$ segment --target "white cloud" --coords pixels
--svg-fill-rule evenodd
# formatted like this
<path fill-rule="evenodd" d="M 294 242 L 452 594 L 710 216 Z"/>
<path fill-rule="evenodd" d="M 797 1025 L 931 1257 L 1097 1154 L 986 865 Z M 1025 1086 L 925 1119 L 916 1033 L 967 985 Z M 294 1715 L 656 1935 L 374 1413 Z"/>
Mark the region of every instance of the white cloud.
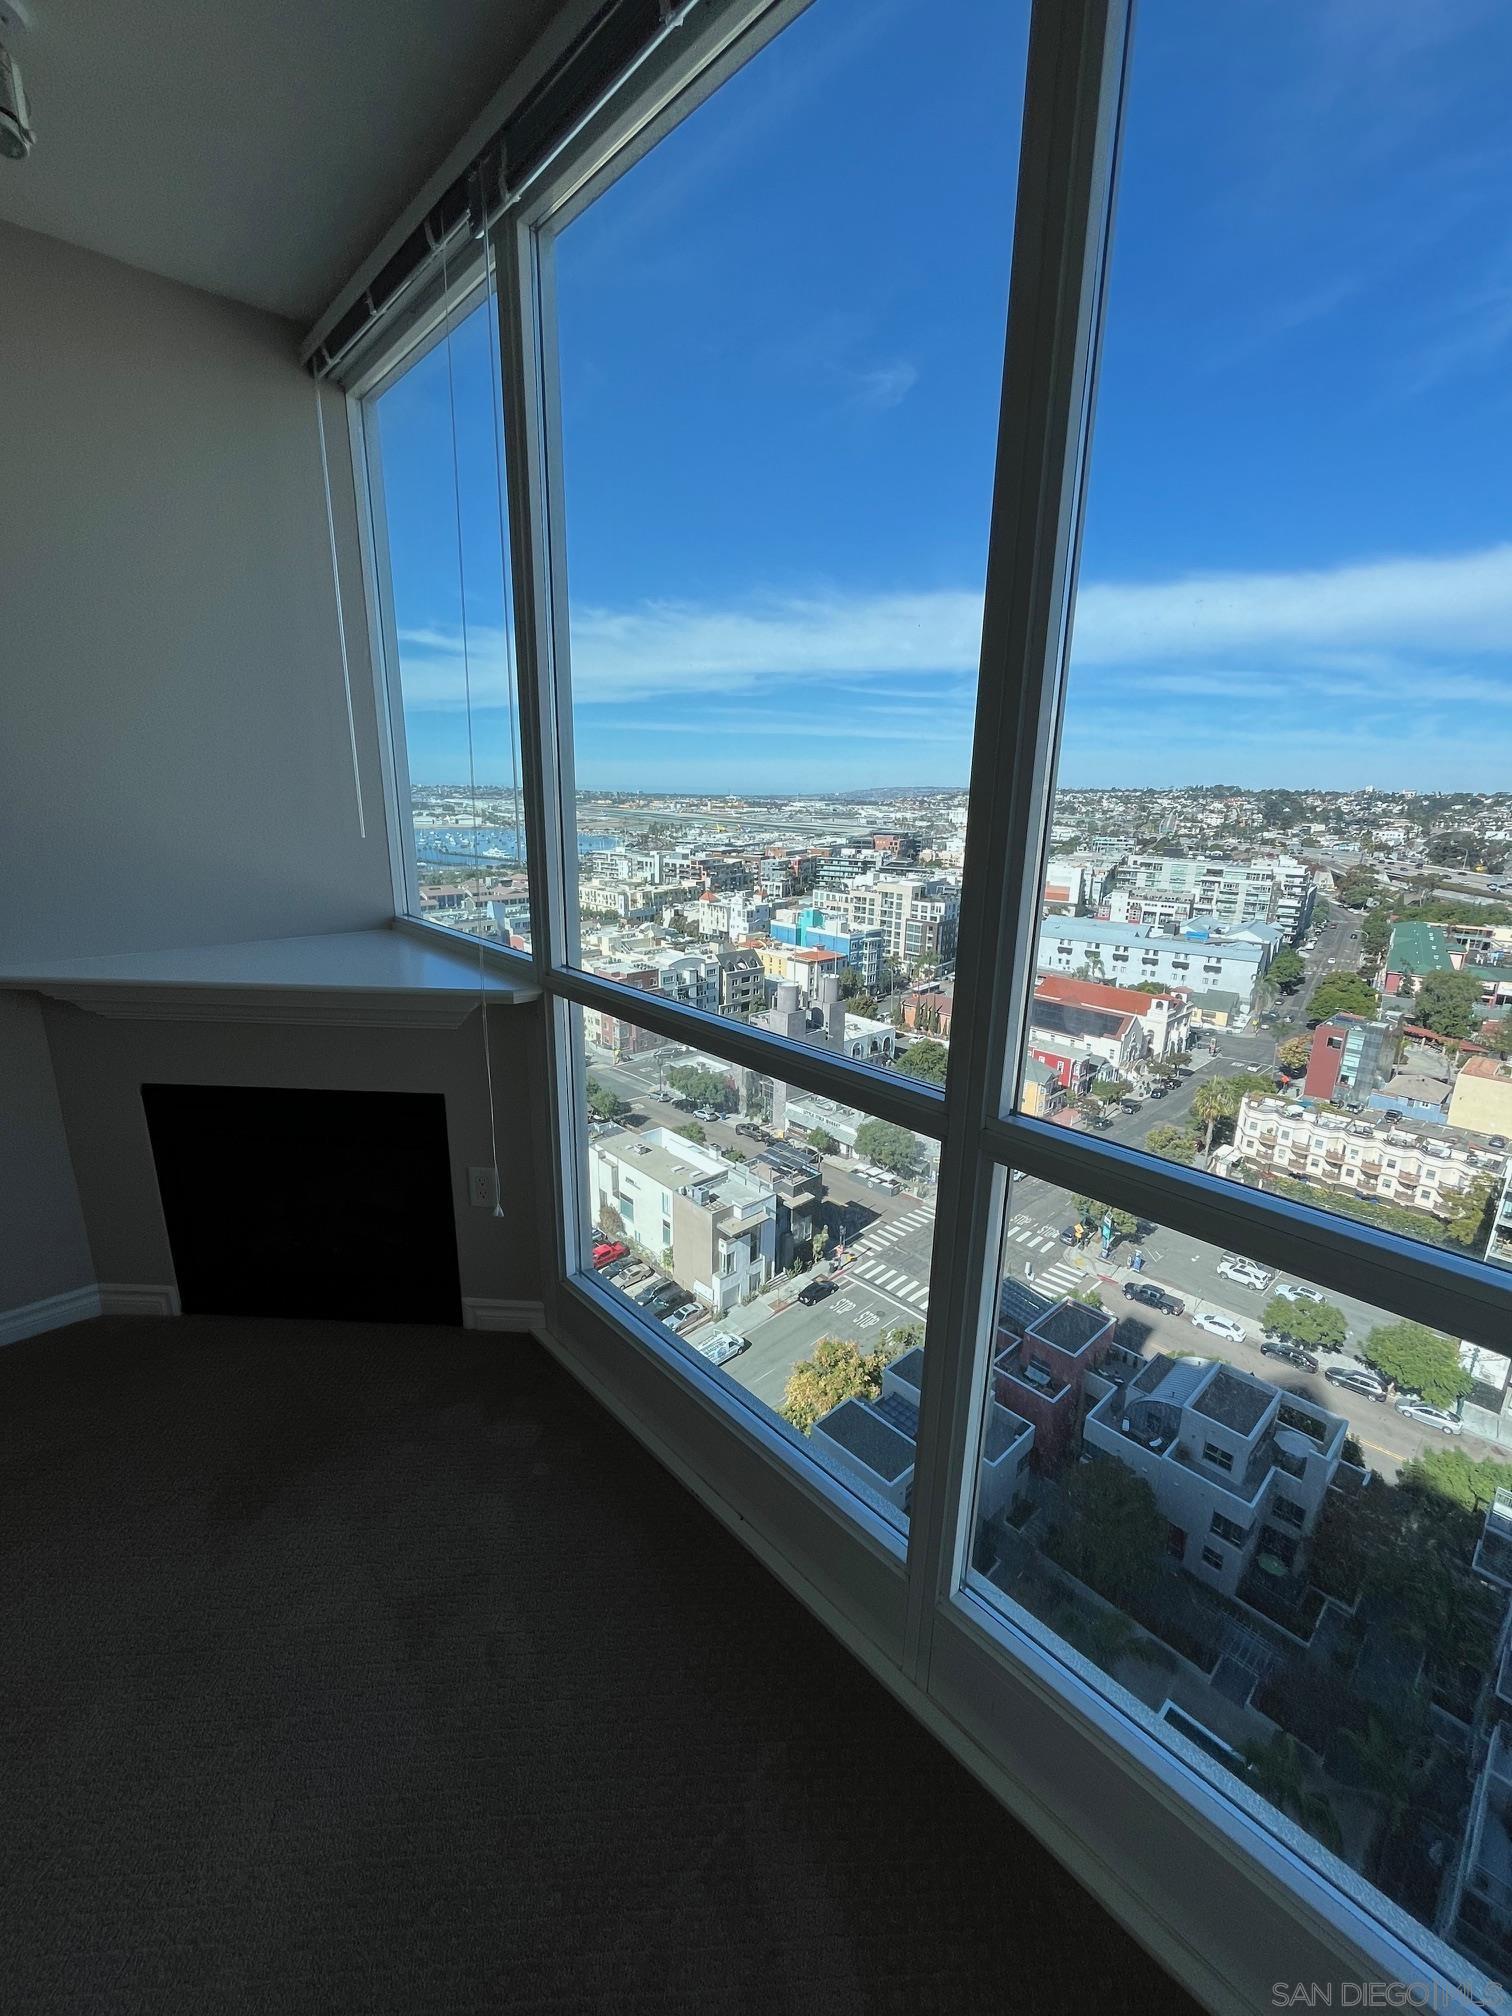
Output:
<path fill-rule="evenodd" d="M 1448 661 L 1512 656 L 1512 543 L 1456 556 L 1384 559 L 1313 571 L 1194 574 L 1157 583 L 1084 583 L 1076 612 L 1072 676 L 1127 667 L 1151 693 L 1263 701 L 1277 686 L 1324 679 L 1333 690 L 1435 703 L 1492 704 L 1512 699 L 1512 686 L 1490 665 L 1444 670 Z M 573 614 L 573 692 L 581 704 L 750 696 L 781 680 L 838 680 L 882 699 L 897 679 L 897 699 L 917 699 L 939 679 L 942 705 L 962 699 L 977 665 L 982 599 L 975 592 L 942 590 L 859 595 L 763 596 L 732 607 L 657 600 L 622 609 L 580 608 Z M 463 704 L 464 669 L 460 638 L 450 631 L 416 630 L 401 637 L 406 697 L 412 706 L 446 708 Z M 472 628 L 468 638 L 473 704 L 499 705 L 508 697 L 502 633 Z"/>

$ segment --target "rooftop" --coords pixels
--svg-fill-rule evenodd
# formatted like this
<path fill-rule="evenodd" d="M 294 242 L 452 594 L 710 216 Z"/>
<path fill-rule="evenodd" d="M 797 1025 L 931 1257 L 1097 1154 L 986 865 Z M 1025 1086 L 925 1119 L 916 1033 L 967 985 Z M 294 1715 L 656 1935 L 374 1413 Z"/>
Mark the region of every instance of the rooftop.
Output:
<path fill-rule="evenodd" d="M 1134 1018 L 1131 1014 L 1116 1012 L 1106 1008 L 1046 997 L 1037 992 L 1032 1006 L 1031 1017 L 1035 1029 L 1080 1040 L 1096 1038 L 1117 1040 L 1126 1035 Z"/>
<path fill-rule="evenodd" d="M 1398 923 L 1393 927 L 1386 960 L 1387 971 L 1398 973 L 1409 971 L 1416 975 L 1452 970 L 1453 962 L 1447 934 L 1442 925 L 1413 921 Z"/>
<path fill-rule="evenodd" d="M 1239 1434 L 1249 1435 L 1275 1401 L 1277 1388 L 1248 1374 L 1219 1365 L 1207 1384 L 1191 1403 L 1195 1411 Z"/>
<path fill-rule="evenodd" d="M 845 1450 L 886 1483 L 896 1483 L 913 1467 L 915 1453 L 914 1441 L 885 1418 L 874 1406 L 860 1399 L 849 1398 L 815 1422 L 814 1430 Z"/>
<path fill-rule="evenodd" d="M 1077 1354 L 1110 1328 L 1110 1319 L 1100 1307 L 1067 1299 L 1062 1301 L 1033 1322 L 1030 1332 L 1034 1337 L 1046 1341 L 1064 1353 Z"/>

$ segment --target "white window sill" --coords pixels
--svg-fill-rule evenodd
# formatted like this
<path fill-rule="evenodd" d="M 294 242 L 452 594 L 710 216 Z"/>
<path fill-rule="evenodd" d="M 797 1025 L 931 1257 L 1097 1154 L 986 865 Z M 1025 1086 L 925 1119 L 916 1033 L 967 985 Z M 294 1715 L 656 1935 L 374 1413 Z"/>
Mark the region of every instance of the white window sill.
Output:
<path fill-rule="evenodd" d="M 513 1007 L 539 998 L 534 983 L 502 973 L 463 944 L 422 942 L 405 931 L 379 929 L 113 955 L 42 963 L 0 965 L 0 989 L 28 989 L 108 1017 L 317 1025 L 451 1028 L 459 1025 L 485 1001 L 490 1008 Z"/>

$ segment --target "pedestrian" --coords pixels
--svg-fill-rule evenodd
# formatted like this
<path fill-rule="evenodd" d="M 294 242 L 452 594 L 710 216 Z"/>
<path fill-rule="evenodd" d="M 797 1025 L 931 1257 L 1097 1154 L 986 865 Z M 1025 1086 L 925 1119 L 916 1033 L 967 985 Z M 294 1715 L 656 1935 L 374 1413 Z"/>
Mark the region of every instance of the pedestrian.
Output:
<path fill-rule="evenodd" d="M 1034 1271 L 1034 1266 L 1032 1261 L 1026 1261 L 1024 1267 L 1025 1276 L 1027 1280 L 1032 1280 Z"/>

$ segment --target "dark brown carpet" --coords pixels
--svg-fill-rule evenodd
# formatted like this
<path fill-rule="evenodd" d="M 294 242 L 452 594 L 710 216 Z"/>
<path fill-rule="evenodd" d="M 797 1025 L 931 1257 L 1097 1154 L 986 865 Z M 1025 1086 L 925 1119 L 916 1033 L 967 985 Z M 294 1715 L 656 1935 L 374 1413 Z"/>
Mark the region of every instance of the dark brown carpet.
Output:
<path fill-rule="evenodd" d="M 1150 1960 L 701 1509 L 531 1343 L 452 1332 L 244 1321 L 105 1319 L 0 1351 L 0 2008 L 33 2016 L 520 2012 L 946 2012 L 1192 2008 Z"/>

